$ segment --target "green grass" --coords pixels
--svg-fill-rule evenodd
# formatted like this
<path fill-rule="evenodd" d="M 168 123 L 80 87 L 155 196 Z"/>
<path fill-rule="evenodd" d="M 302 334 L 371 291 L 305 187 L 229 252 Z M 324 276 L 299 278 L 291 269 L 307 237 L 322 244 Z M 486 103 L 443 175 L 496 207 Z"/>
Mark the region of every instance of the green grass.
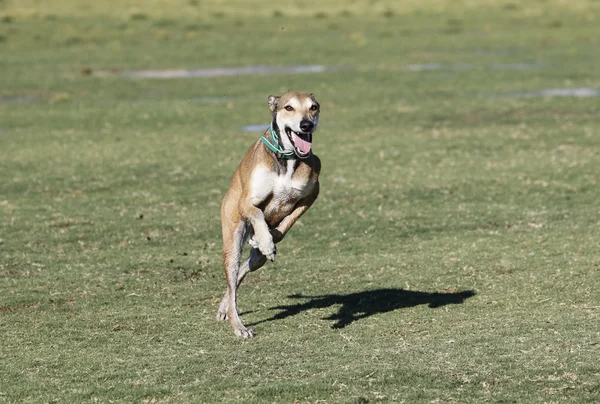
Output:
<path fill-rule="evenodd" d="M 508 98 L 505 94 L 549 88 L 600 87 L 599 1 L 356 2 L 308 1 L 292 6 L 247 0 L 243 7 L 219 1 L 100 2 L 0 0 L 0 402 L 516 402 L 600 402 L 600 254 L 600 139 L 600 98 Z M 259 133 L 242 133 L 241 126 L 268 122 L 267 96 L 290 90 L 313 91 L 323 108 L 314 147 L 323 162 L 321 196 L 278 248 L 277 260 L 249 276 L 242 286 L 239 301 L 245 323 L 253 324 L 258 337 L 245 342 L 235 337 L 229 325 L 213 321 L 225 284 L 221 266 L 219 205 L 238 161 Z M 342 67 L 337 71 L 313 74 L 153 80 L 95 76 L 98 71 L 175 68 L 232 67 L 254 65 L 318 64 Z M 441 64 L 436 71 L 409 71 L 406 65 Z M 538 62 L 530 69 L 506 68 L 501 65 Z M 224 101 L 201 102 L 208 97 L 225 97 Z"/>

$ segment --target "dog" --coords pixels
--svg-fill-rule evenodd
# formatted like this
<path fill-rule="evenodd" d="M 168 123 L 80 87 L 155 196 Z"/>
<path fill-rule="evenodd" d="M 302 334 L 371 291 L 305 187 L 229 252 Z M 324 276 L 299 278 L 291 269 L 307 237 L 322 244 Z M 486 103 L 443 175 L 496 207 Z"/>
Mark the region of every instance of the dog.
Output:
<path fill-rule="evenodd" d="M 317 198 L 319 191 L 320 160 L 312 151 L 312 138 L 318 124 L 320 107 L 313 94 L 298 92 L 291 92 L 278 96 L 269 96 L 268 103 L 272 116 L 270 127 L 249 149 L 234 173 L 231 184 L 222 201 L 221 214 L 223 241 L 223 264 L 228 288 L 218 308 L 217 320 L 228 319 L 236 335 L 243 338 L 254 337 L 254 331 L 244 326 L 239 316 L 237 305 L 237 289 L 246 275 L 261 268 L 267 260 L 274 261 L 276 253 L 276 244 L 280 242 L 295 222 L 310 208 Z M 249 257 L 241 262 L 242 250 L 247 240 L 251 246 Z"/>

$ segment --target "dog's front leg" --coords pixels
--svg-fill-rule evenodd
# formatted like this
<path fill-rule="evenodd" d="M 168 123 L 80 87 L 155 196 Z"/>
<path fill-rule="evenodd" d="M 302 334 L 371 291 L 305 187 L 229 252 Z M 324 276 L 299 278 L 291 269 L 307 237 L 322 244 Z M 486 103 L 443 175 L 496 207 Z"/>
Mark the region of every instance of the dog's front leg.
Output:
<path fill-rule="evenodd" d="M 254 231 L 254 235 L 251 241 L 252 246 L 260 251 L 265 257 L 271 261 L 275 259 L 276 249 L 275 244 L 265 219 L 263 211 L 257 207 L 252 202 L 248 202 L 240 205 L 240 214 L 250 222 Z"/>
<path fill-rule="evenodd" d="M 270 230 L 272 236 L 275 243 L 279 243 L 297 220 L 309 209 L 317 198 L 319 191 L 319 183 L 317 182 L 311 194 L 299 201 L 293 211 L 280 222 L 278 226 Z"/>

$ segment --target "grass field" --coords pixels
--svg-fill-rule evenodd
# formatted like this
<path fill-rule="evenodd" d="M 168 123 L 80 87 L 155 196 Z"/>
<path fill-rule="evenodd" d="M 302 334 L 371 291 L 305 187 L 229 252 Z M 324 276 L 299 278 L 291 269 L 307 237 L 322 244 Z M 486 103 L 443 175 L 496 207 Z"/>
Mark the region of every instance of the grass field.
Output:
<path fill-rule="evenodd" d="M 592 0 L 558 1 L 357 1 L 310 0 L 300 3 L 156 0 L 150 1 L 0 0 L 0 402 L 325 402 L 330 403 L 411 402 L 600 403 L 600 97 L 600 2 Z M 245 341 L 235 337 L 230 326 L 213 320 L 225 287 L 221 261 L 219 205 L 242 154 L 261 133 L 242 131 L 243 126 L 268 124 L 267 96 L 291 90 L 312 91 L 323 107 L 313 149 L 323 161 L 320 198 L 278 247 L 278 258 L 247 278 L 239 294 L 243 321 L 253 325 L 258 337 Z M 178 79 L 137 79 L 122 75 L 136 70 L 227 68 L 255 66 L 323 65 L 329 68 L 320 73 L 256 75 Z M 558 90 L 590 96 L 554 96 Z"/>

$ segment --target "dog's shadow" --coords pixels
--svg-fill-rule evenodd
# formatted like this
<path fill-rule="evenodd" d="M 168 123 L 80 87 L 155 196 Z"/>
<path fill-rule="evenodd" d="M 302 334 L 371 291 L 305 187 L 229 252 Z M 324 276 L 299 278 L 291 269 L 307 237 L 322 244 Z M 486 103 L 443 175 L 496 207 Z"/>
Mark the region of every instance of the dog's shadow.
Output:
<path fill-rule="evenodd" d="M 272 307 L 271 310 L 282 310 L 272 317 L 255 323 L 253 325 L 271 321 L 279 320 L 296 315 L 308 310 L 330 307 L 336 305 L 341 305 L 337 313 L 323 319 L 336 321 L 331 328 L 342 329 L 353 322 L 376 314 L 389 312 L 403 308 L 408 308 L 420 305 L 427 305 L 431 308 L 441 307 L 450 304 L 461 304 L 467 299 L 475 295 L 475 291 L 471 290 L 456 292 L 431 292 L 413 291 L 396 288 L 394 289 L 378 289 L 346 294 L 335 294 L 319 296 L 304 296 L 300 294 L 287 296 L 293 299 L 311 299 L 306 302 Z"/>

